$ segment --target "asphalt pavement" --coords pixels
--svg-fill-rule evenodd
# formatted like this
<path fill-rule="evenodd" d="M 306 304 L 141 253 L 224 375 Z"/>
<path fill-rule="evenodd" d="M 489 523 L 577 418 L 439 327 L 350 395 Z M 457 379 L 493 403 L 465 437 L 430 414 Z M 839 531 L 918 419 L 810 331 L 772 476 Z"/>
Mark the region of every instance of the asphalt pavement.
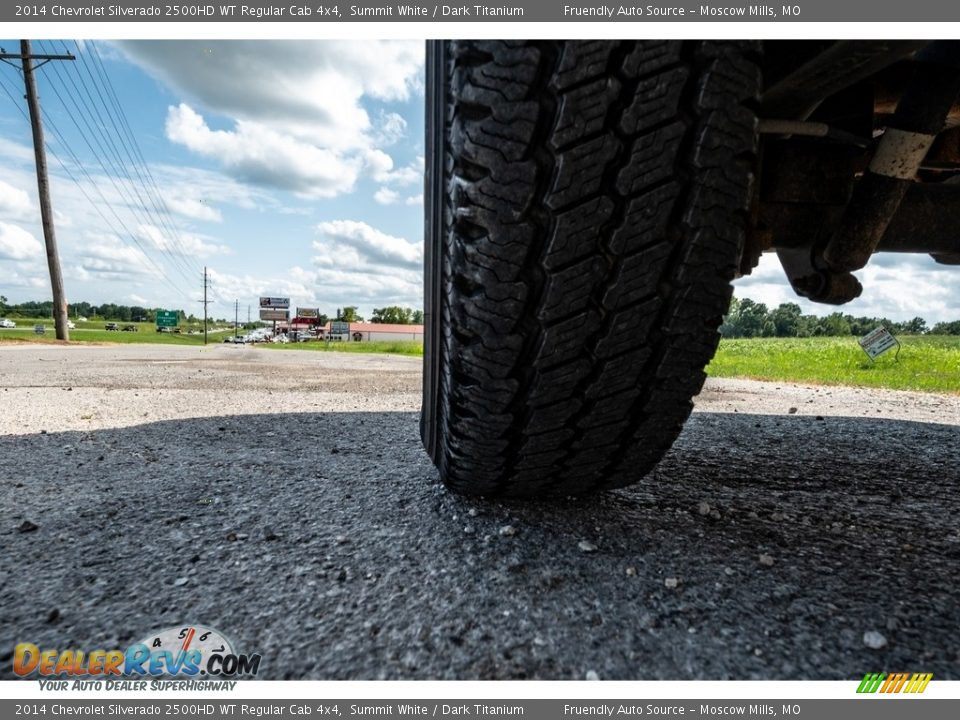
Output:
<path fill-rule="evenodd" d="M 0 674 L 10 678 L 13 643 L 31 642 L 43 647 L 113 648 L 182 622 L 219 628 L 242 651 L 262 654 L 261 677 L 271 679 L 859 679 L 868 671 L 932 672 L 937 679 L 960 679 L 960 492 L 960 434 L 956 425 L 851 417 L 697 412 L 658 470 L 634 488 L 590 498 L 536 503 L 508 503 L 458 497 L 445 491 L 420 446 L 415 412 L 299 412 L 149 421 L 117 428 L 0 435 L 0 586 Z"/>

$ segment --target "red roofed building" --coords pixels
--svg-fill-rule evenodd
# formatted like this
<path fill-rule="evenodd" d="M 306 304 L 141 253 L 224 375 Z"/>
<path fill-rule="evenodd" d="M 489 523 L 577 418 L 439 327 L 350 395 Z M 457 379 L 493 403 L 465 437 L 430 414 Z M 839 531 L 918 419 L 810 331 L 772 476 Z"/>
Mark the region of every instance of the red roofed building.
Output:
<path fill-rule="evenodd" d="M 349 339 L 356 341 L 394 341 L 403 340 L 424 342 L 424 326 L 420 324 L 395 324 L 350 322 L 350 328 Z M 331 335 L 332 321 L 325 326 L 325 335 Z"/>

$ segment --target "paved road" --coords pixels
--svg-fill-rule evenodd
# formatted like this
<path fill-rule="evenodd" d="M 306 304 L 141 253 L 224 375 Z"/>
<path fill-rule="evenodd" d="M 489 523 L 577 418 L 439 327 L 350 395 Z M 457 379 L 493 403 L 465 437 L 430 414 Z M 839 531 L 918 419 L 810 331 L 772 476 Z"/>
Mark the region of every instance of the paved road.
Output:
<path fill-rule="evenodd" d="M 0 673 L 8 678 L 13 641 L 85 649 L 123 647 L 157 629 L 192 621 L 221 629 L 242 651 L 262 653 L 262 676 L 273 679 L 484 678 L 600 679 L 773 678 L 853 679 L 876 670 L 924 671 L 960 680 L 960 587 L 956 581 L 960 549 L 960 446 L 956 424 L 805 414 L 751 414 L 748 402 L 725 412 L 696 412 L 670 456 L 653 475 L 634 488 L 588 499 L 526 504 L 463 499 L 445 492 L 418 442 L 416 412 L 283 411 L 222 417 L 188 417 L 93 429 L 0 434 L 0 580 L 5 596 L 0 608 Z M 69 405 L 72 391 L 51 387 Z"/>

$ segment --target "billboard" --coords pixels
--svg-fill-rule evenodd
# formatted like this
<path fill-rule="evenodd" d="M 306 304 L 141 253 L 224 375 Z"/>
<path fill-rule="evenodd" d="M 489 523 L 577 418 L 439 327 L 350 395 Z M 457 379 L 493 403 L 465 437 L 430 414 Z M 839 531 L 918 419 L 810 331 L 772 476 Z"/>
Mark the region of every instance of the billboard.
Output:
<path fill-rule="evenodd" d="M 319 308 L 297 308 L 296 318 L 314 319 L 319 317 Z"/>
<path fill-rule="evenodd" d="M 335 321 L 331 323 L 331 335 L 340 335 L 349 334 L 350 330 L 350 323 L 341 321 Z"/>
<path fill-rule="evenodd" d="M 261 308 L 289 309 L 290 305 L 290 298 L 276 297 L 260 297 L 259 300 Z"/>
<path fill-rule="evenodd" d="M 260 312 L 260 321 L 287 321 L 289 318 L 289 311 L 287 310 L 261 307 Z"/>

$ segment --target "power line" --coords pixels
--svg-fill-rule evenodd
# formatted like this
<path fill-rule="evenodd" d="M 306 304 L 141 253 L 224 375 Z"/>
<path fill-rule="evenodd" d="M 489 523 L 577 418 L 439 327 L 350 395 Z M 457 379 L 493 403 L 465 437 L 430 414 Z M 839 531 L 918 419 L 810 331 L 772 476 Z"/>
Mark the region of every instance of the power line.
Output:
<path fill-rule="evenodd" d="M 177 294 L 187 298 L 186 294 L 167 274 L 140 243 L 113 206 L 103 193 L 99 182 L 95 180 L 71 147 L 51 116 L 44 112 L 43 118 L 52 133 L 99 196 L 102 202 L 95 202 L 64 160 L 49 143 L 45 143 L 47 150 L 58 162 L 62 170 L 77 187 L 88 203 L 97 213 L 113 233 L 132 249 L 125 236 L 130 237 L 148 262 L 157 270 L 159 277 L 171 287 Z M 23 116 L 28 119 L 20 104 L 11 94 L 4 83 L 3 90 L 15 105 Z M 123 229 L 122 232 L 103 212 L 100 207 L 105 205 Z"/>
<path fill-rule="evenodd" d="M 66 141 L 56 125 L 49 117 L 45 116 L 48 125 L 80 171 L 84 175 L 101 199 L 102 203 L 94 202 L 86 190 L 59 155 L 54 150 L 50 151 L 58 161 L 66 174 L 75 184 L 100 217 L 106 222 L 112 232 L 126 245 L 134 249 L 127 239 L 128 235 L 136 247 L 157 271 L 161 279 L 165 281 L 175 292 L 184 297 L 188 297 L 181 287 L 177 285 L 138 240 L 136 234 L 132 232 L 110 202 L 104 195 L 99 183 L 95 180 Z M 121 227 L 122 231 L 117 229 L 116 225 L 101 211 L 101 204 L 109 210 Z"/>
<path fill-rule="evenodd" d="M 199 267 L 184 246 L 180 238 L 181 233 L 160 195 L 159 187 L 153 182 L 153 190 L 148 186 L 145 177 L 149 170 L 115 93 L 113 93 L 112 102 L 108 103 L 102 88 L 112 86 L 105 68 L 87 60 L 88 53 L 81 51 L 79 43 L 74 41 L 80 61 L 78 65 L 82 66 L 90 80 L 90 85 L 78 71 L 79 80 L 85 91 L 101 122 L 105 122 L 99 108 L 94 100 L 89 88 L 92 86 L 114 130 L 109 138 L 119 160 L 120 153 L 112 139 L 115 135 L 129 162 L 121 161 L 121 166 L 144 207 L 155 219 L 155 223 L 166 231 L 171 241 L 176 247 L 179 261 L 185 266 L 189 274 L 199 271 Z M 128 170 L 131 166 L 143 191 L 142 196 Z M 144 198 L 144 194 L 154 208 L 152 213 Z M 99 79 L 94 76 L 91 65 L 96 69 Z M 132 147 L 137 148 L 138 154 L 133 153 Z"/>
<path fill-rule="evenodd" d="M 136 200 L 123 185 L 124 163 L 112 141 L 111 134 L 103 127 L 103 132 L 97 132 L 91 125 L 92 114 L 89 106 L 84 100 L 85 113 L 77 99 L 79 92 L 75 82 L 70 81 L 78 95 L 72 94 L 58 70 L 56 74 L 62 85 L 64 92 L 73 102 L 76 113 L 69 113 L 70 118 L 84 142 L 103 170 L 105 175 L 123 200 L 127 203 L 131 212 L 137 217 L 139 209 L 140 215 L 137 219 L 147 225 L 155 225 L 137 188 L 130 182 L 133 191 L 137 196 Z M 157 248 L 166 254 L 177 271 L 184 275 L 184 279 L 188 279 L 191 273 L 169 248 L 162 244 Z M 55 84 L 51 82 L 50 86 L 57 98 L 68 112 L 67 104 Z M 86 126 L 89 136 L 78 121 L 78 117 Z M 104 137 L 109 149 L 100 138 Z"/>
<path fill-rule="evenodd" d="M 121 122 L 121 126 L 125 137 L 139 162 L 134 164 L 135 168 L 141 168 L 153 191 L 152 196 L 158 200 L 160 209 L 167 219 L 174 231 L 172 235 L 178 244 L 181 233 L 179 226 L 164 199 L 162 193 L 145 158 L 134 133 L 124 112 L 112 82 L 101 57 L 96 43 L 90 41 L 89 46 L 93 65 Z M 86 62 L 85 54 L 80 52 L 79 45 L 75 39 L 74 43 L 83 62 Z M 193 259 L 187 253 L 186 257 Z"/>

